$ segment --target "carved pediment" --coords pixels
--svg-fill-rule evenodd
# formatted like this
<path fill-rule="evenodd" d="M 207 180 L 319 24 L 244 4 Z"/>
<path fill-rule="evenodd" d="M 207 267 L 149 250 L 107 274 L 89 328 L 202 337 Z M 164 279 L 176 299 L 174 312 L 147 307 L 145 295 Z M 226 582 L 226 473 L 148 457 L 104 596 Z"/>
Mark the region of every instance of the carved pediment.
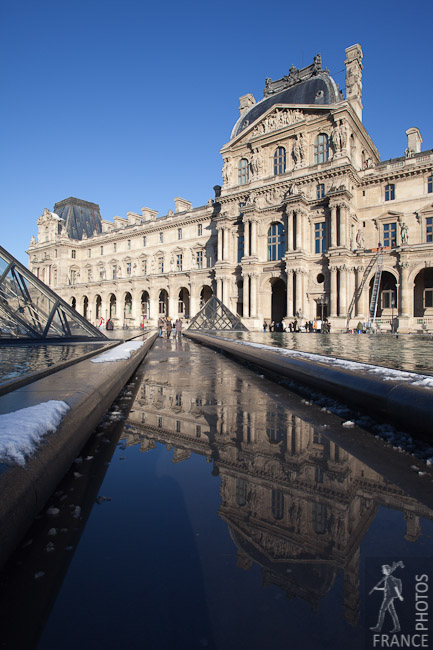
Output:
<path fill-rule="evenodd" d="M 298 109 L 280 108 L 276 107 L 264 116 L 257 125 L 249 131 L 248 136 L 250 138 L 256 137 L 279 129 L 284 128 L 305 120 L 306 116 L 302 111 Z"/>

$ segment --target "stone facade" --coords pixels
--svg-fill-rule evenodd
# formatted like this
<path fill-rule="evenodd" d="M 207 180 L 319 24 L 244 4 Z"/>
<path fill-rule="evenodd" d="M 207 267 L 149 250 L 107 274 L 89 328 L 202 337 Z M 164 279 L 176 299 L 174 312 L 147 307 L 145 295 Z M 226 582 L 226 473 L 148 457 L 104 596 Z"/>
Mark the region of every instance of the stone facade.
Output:
<path fill-rule="evenodd" d="M 98 205 L 71 199 L 61 202 L 62 214 L 46 210 L 38 222 L 38 241 L 32 240 L 29 248 L 30 268 L 93 322 L 102 317 L 136 326 L 145 321 L 155 324 L 161 312 L 173 317 L 193 317 L 212 292 L 251 329 L 261 329 L 264 320 L 329 318 L 333 331 L 348 329 L 368 320 L 379 246 L 383 247 L 383 269 L 378 293 L 376 326 L 386 331 L 393 324 L 400 332 L 433 329 L 433 150 L 421 152 L 422 139 L 417 127 L 407 129 L 407 149 L 401 157 L 381 162 L 377 149 L 362 123 L 362 49 L 358 44 L 346 49 L 346 99 L 317 56 L 313 64 L 298 71 L 293 65 L 288 76 L 276 81 L 267 78 L 264 98 L 257 103 L 251 93 L 240 98 L 240 115 L 228 143 L 221 148 L 223 185 L 215 187 L 215 199 L 199 209 L 177 197 L 175 211 L 161 217 L 147 207 L 111 222 L 100 219 Z M 80 230 L 78 204 L 83 213 L 83 226 Z M 67 201 L 72 207 L 65 218 Z M 89 237 L 92 219 L 96 225 Z"/>

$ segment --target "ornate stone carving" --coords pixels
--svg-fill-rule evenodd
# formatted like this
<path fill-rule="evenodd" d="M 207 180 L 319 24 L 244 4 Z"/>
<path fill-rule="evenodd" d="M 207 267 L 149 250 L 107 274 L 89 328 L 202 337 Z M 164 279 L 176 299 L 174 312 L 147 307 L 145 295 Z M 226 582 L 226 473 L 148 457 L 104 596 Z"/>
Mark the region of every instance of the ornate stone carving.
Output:
<path fill-rule="evenodd" d="M 401 242 L 403 245 L 408 244 L 408 240 L 409 236 L 408 227 L 406 223 L 402 221 L 401 226 Z"/>
<path fill-rule="evenodd" d="M 340 153 L 346 149 L 348 135 L 347 128 L 341 119 L 338 124 L 334 128 L 331 134 L 331 143 L 333 147 L 336 154 Z"/>
<path fill-rule="evenodd" d="M 261 177 L 263 173 L 264 164 L 261 156 L 258 149 L 253 151 L 250 164 L 252 173 L 253 179 L 257 179 Z"/>
<path fill-rule="evenodd" d="M 304 142 L 303 133 L 295 136 L 294 142 L 292 148 L 292 156 L 294 160 L 295 164 L 295 168 L 303 165 L 305 161 L 305 146 Z"/>
<path fill-rule="evenodd" d="M 304 114 L 298 109 L 293 110 L 287 109 L 277 109 L 270 114 L 251 131 L 251 137 L 262 135 L 271 131 L 285 127 L 304 120 L 305 118 Z"/>
<path fill-rule="evenodd" d="M 364 237 L 362 230 L 363 229 L 358 229 L 356 237 L 356 245 L 357 249 L 361 249 L 365 248 L 365 244 Z"/>
<path fill-rule="evenodd" d="M 231 181 L 232 167 L 231 162 L 229 158 L 225 158 L 227 159 L 224 159 L 224 163 L 222 171 L 224 185 L 230 185 Z"/>

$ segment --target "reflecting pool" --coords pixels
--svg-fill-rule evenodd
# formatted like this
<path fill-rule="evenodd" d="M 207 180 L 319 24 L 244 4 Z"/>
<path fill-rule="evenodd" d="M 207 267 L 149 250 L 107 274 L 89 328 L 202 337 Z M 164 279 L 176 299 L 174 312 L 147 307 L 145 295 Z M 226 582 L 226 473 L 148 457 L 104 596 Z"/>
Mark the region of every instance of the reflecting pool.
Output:
<path fill-rule="evenodd" d="M 302 333 L 258 332 L 212 332 L 216 335 L 244 340 L 279 347 L 340 358 L 426 374 L 433 374 L 433 338 L 419 335 L 401 335 L 397 337 L 393 335 L 381 334 L 370 335 L 366 334 L 332 333 L 328 334 Z"/>
<path fill-rule="evenodd" d="M 382 473 L 333 440 L 344 432 L 342 421 L 217 353 L 190 342 L 158 340 L 121 398 L 130 410 L 126 418 L 121 402 L 115 405 L 49 503 L 60 512 L 44 512 L 5 571 L 0 588 L 0 606 L 6 611 L 9 647 L 44 650 L 194 649 L 243 650 L 338 650 L 370 648 L 383 592 L 372 589 L 382 578 L 381 565 L 402 561 L 406 569 L 395 568 L 395 576 L 402 580 L 407 607 L 394 604 L 403 630 L 413 629 L 413 588 L 415 571 L 432 572 L 433 512 L 423 496 L 394 485 L 386 471 Z M 383 631 L 389 632 L 393 623 L 386 617 Z"/>

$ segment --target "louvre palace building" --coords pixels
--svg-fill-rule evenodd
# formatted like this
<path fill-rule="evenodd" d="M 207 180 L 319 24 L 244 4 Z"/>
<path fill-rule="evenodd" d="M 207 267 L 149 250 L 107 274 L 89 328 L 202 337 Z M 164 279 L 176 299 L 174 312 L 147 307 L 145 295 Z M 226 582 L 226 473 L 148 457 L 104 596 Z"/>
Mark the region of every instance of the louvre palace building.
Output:
<path fill-rule="evenodd" d="M 390 330 L 392 320 L 400 332 L 433 330 L 433 150 L 422 151 L 422 137 L 417 127 L 408 124 L 406 150 L 383 162 L 362 121 L 362 48 L 357 44 L 345 49 L 346 97 L 316 55 L 312 64 L 299 70 L 292 65 L 288 75 L 278 80 L 266 79 L 263 99 L 257 101 L 251 93 L 240 97 L 239 114 L 228 142 L 221 148 L 223 184 L 214 186 L 215 198 L 199 208 L 182 198 L 174 199 L 175 209 L 162 217 L 148 207 L 111 220 L 102 219 L 98 204 L 75 198 L 61 200 L 39 218 L 37 240 L 33 236 L 28 250 L 30 270 L 94 324 L 111 317 L 115 327 L 155 325 L 160 315 L 191 319 L 214 294 L 251 330 L 261 329 L 264 321 L 328 319 L 333 331 L 342 331 L 367 321 L 376 283 L 376 326 L 383 331 Z"/>

